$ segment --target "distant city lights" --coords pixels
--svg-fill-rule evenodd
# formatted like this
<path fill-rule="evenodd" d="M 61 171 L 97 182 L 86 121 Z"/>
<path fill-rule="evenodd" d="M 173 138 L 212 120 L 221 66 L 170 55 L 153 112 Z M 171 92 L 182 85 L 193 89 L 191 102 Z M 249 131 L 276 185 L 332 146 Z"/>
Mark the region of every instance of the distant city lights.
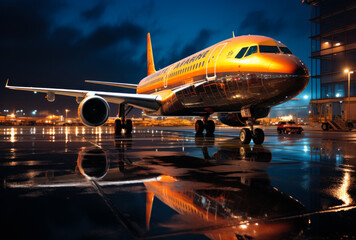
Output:
<path fill-rule="evenodd" d="M 284 121 L 289 121 L 293 119 L 293 116 L 292 115 L 289 115 L 285 116 L 281 116 L 280 119 Z"/>

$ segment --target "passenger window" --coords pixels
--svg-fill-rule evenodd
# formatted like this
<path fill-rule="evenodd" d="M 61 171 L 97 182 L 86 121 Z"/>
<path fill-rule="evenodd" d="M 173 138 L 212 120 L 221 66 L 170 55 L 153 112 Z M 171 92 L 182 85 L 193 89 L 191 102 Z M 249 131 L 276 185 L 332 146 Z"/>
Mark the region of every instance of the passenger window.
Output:
<path fill-rule="evenodd" d="M 246 52 L 248 48 L 249 47 L 245 47 L 243 48 L 242 48 L 236 56 L 235 58 L 239 59 L 243 57 Z"/>
<path fill-rule="evenodd" d="M 257 46 L 251 46 L 247 52 L 245 56 L 246 57 L 255 53 L 257 53 Z"/>

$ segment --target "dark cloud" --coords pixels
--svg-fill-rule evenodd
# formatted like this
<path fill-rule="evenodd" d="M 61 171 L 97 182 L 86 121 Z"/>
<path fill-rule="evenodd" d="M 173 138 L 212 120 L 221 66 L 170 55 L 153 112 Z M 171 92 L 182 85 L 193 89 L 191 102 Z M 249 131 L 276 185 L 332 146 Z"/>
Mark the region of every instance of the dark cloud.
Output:
<path fill-rule="evenodd" d="M 246 17 L 242 20 L 239 26 L 238 31 L 239 35 L 245 34 L 249 34 L 264 35 L 274 37 L 279 37 L 279 39 L 282 34 L 288 37 L 293 36 L 297 37 L 304 36 L 308 35 L 309 28 L 309 24 L 306 16 L 297 13 L 291 12 L 287 15 L 285 14 L 281 15 L 276 13 L 274 16 L 269 16 L 270 12 L 266 12 L 265 10 L 256 10 L 247 13 Z M 281 17 L 275 17 L 277 16 L 283 16 Z"/>
<path fill-rule="evenodd" d="M 177 60 L 179 60 L 181 59 L 197 52 L 204 49 L 204 48 L 208 47 L 207 43 L 208 43 L 213 32 L 209 30 L 205 29 L 202 29 L 195 38 L 194 40 L 185 46 L 183 48 L 180 54 L 179 55 Z"/>
<path fill-rule="evenodd" d="M 64 5 L 54 3 L 56 2 L 47 1 L 43 0 L 43 1 L 38 0 L 30 1 L 15 1 L 5 0 L 0 2 L 0 23 L 1 39 L 14 41 L 15 40 L 24 40 L 37 38 L 42 36 L 48 33 L 49 25 L 48 20 L 54 12 L 62 8 Z M 45 9 L 47 11 L 42 11 Z"/>
<path fill-rule="evenodd" d="M 106 9 L 106 5 L 105 5 L 102 3 L 99 4 L 88 10 L 83 12 L 81 15 L 81 16 L 87 20 L 96 20 L 102 16 Z"/>
<path fill-rule="evenodd" d="M 84 46 L 95 49 L 100 48 L 104 48 L 115 44 L 121 41 L 126 40 L 134 44 L 140 43 L 145 35 L 144 29 L 140 26 L 136 24 L 127 21 L 119 25 L 110 25 L 102 26 L 97 29 L 84 40 Z"/>
<path fill-rule="evenodd" d="M 134 58 L 142 53 L 142 49 L 136 45 L 145 45 L 145 29 L 140 25 L 129 21 L 108 25 L 100 25 L 88 34 L 84 34 L 82 30 L 75 25 L 56 26 L 52 17 L 59 10 L 50 4 L 46 4 L 40 1 L 38 5 L 24 4 L 14 4 L 10 1 L 0 2 L 0 29 L 2 33 L 0 40 L 0 82 L 2 82 L 0 89 L 0 109 L 9 108 L 41 109 L 59 109 L 71 106 L 76 108 L 75 99 L 58 97 L 53 104 L 46 102 L 42 96 L 30 96 L 32 93 L 13 91 L 3 88 L 6 78 L 10 77 L 10 84 L 16 85 L 83 89 L 93 89 L 110 90 L 107 88 L 84 83 L 84 79 L 94 79 L 137 83 L 145 74 L 145 66 Z"/>
<path fill-rule="evenodd" d="M 271 18 L 267 16 L 266 11 L 260 10 L 255 10 L 257 11 L 252 11 L 248 13 L 239 26 L 238 32 L 240 32 L 246 34 L 270 35 L 274 35 L 284 31 L 285 26 L 286 28 L 285 21 L 281 18 Z"/>
<path fill-rule="evenodd" d="M 197 35 L 194 39 L 184 46 L 178 51 L 176 51 L 177 47 L 177 44 L 173 44 L 176 45 L 171 49 L 175 50 L 170 54 L 169 54 L 167 59 L 167 55 L 158 61 L 158 65 L 163 68 L 164 67 L 175 62 L 180 60 L 197 52 L 204 49 L 204 48 L 208 47 L 209 40 L 210 40 L 213 33 L 213 31 L 206 29 L 202 29 Z"/>

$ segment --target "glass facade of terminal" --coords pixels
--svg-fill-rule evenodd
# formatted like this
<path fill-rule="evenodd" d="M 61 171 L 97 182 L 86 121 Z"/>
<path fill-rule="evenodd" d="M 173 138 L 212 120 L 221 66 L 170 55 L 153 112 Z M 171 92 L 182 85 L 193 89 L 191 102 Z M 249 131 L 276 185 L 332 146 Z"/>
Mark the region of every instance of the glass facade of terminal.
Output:
<path fill-rule="evenodd" d="M 303 2 L 311 6 L 311 73 L 311 85 L 312 99 L 343 98 L 348 96 L 348 74 L 343 71 L 348 68 L 355 73 L 350 75 L 350 96 L 356 96 L 356 0 L 304 0 Z"/>

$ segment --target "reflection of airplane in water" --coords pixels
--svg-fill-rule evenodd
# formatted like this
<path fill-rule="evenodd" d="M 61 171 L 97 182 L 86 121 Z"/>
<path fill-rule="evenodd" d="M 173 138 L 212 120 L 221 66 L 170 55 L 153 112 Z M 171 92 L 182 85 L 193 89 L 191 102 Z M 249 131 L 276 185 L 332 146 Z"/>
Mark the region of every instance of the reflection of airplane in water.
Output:
<path fill-rule="evenodd" d="M 147 189 L 146 204 L 146 218 L 147 232 L 136 226 L 141 224 L 132 223 L 130 212 L 121 213 L 119 204 L 109 208 L 117 209 L 119 221 L 136 236 L 152 238 L 178 234 L 203 234 L 211 239 L 279 239 L 300 233 L 304 229 L 307 218 L 295 217 L 305 211 L 304 206 L 291 197 L 283 193 L 271 185 L 268 173 L 262 170 L 268 168 L 272 156 L 270 151 L 261 146 L 253 146 L 239 144 L 239 140 L 233 140 L 221 145 L 215 153 L 209 154 L 205 142 L 200 142 L 203 153 L 203 158 L 172 152 L 168 155 L 151 154 L 148 152 L 143 158 L 134 160 L 130 165 L 130 154 L 126 151 L 130 144 L 130 140 L 118 139 L 116 143 L 116 152 L 112 153 L 99 149 L 91 149 L 83 150 L 78 154 L 77 165 L 78 172 L 85 176 L 85 181 L 81 181 L 78 175 L 67 176 L 66 179 L 51 177 L 51 187 L 61 186 L 74 187 L 90 186 L 90 182 L 98 188 L 108 205 L 112 204 L 100 187 L 143 183 Z M 156 222 L 150 224 L 151 219 L 157 219 L 150 214 L 153 208 L 157 210 L 158 205 L 154 208 L 154 198 L 158 199 L 178 213 L 163 223 Z M 48 178 L 31 182 L 37 182 L 37 187 L 48 186 Z M 158 225 L 165 230 L 159 235 L 155 235 L 155 229 Z M 183 168 L 187 172 L 182 172 Z M 125 219 L 129 215 L 129 220 Z"/>
<path fill-rule="evenodd" d="M 306 218 L 292 218 L 305 210 L 303 205 L 291 197 L 271 186 L 269 176 L 265 171 L 255 171 L 254 167 L 268 164 L 271 160 L 271 152 L 261 146 L 253 147 L 240 144 L 231 144 L 239 140 L 234 140 L 229 142 L 230 147 L 220 147 L 217 152 L 207 159 L 208 153 L 204 153 L 204 159 L 191 156 L 180 157 L 174 156 L 155 156 L 144 160 L 138 165 L 146 165 L 148 169 L 153 168 L 155 173 L 159 168 L 162 172 L 172 172 L 171 167 L 187 168 L 194 172 L 188 175 L 175 176 L 165 175 L 159 176 L 156 181 L 143 182 L 147 190 L 146 203 L 146 222 L 148 231 L 150 227 L 151 213 L 155 197 L 180 214 L 169 221 L 158 225 L 168 229 L 175 234 L 180 232 L 204 234 L 211 239 L 280 239 L 286 236 L 296 234 L 304 227 L 306 222 Z M 203 152 L 207 150 L 203 143 L 202 148 Z M 225 163 L 228 168 L 221 168 Z M 232 165 L 237 165 L 237 168 Z"/>
<path fill-rule="evenodd" d="M 289 221 L 283 218 L 287 215 L 298 214 L 304 210 L 303 206 L 294 199 L 280 192 L 269 185 L 261 183 L 258 178 L 243 179 L 249 183 L 246 185 L 240 182 L 237 187 L 223 187 L 203 189 L 196 189 L 189 187 L 189 190 L 185 190 L 185 184 L 190 185 L 195 184 L 195 182 L 174 181 L 172 177 L 164 176 L 170 180 L 144 183 L 147 189 L 147 198 L 146 211 L 147 225 L 149 225 L 154 196 L 159 199 L 168 206 L 178 212 L 182 216 L 173 218 L 173 222 L 160 224 L 161 226 L 170 228 L 171 230 L 203 233 L 211 239 L 239 239 L 243 236 L 250 238 L 262 239 L 272 239 L 281 238 L 292 232 L 299 232 L 301 225 L 305 219 L 299 220 L 294 219 Z"/>

